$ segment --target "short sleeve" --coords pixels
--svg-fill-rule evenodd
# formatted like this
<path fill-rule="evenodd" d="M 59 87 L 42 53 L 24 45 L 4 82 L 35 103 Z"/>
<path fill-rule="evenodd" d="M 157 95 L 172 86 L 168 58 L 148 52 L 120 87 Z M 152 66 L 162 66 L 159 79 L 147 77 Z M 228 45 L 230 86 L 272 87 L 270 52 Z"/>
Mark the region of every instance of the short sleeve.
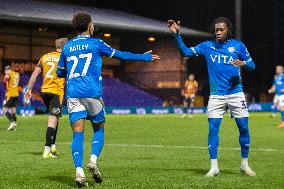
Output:
<path fill-rule="evenodd" d="M 195 56 L 204 55 L 204 49 L 203 51 L 204 46 L 204 42 L 201 43 L 193 47 L 190 47 L 190 48 L 194 54 Z"/>
<path fill-rule="evenodd" d="M 239 52 L 240 58 L 242 61 L 246 61 L 247 62 L 252 60 L 252 59 L 245 45 L 241 42 L 239 44 Z"/>
<path fill-rule="evenodd" d="M 106 43 L 102 40 L 99 40 L 99 50 L 101 54 L 106 56 L 110 58 L 111 58 L 115 55 L 116 51 L 116 50 L 111 47 Z"/>

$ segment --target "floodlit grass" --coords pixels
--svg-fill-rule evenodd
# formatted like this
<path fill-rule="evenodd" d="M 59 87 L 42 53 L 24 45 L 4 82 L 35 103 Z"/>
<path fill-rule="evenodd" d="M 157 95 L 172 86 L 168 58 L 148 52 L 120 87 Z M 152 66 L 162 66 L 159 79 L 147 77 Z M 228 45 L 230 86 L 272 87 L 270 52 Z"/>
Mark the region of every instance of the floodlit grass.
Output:
<path fill-rule="evenodd" d="M 270 118 L 268 113 L 252 113 L 250 119 L 251 141 L 250 165 L 257 174 L 253 179 L 239 174 L 240 156 L 238 138 L 238 131 L 234 121 L 227 116 L 223 120 L 220 132 L 219 164 L 221 175 L 214 178 L 204 178 L 205 173 L 209 170 L 210 164 L 207 149 L 207 138 L 208 130 L 206 115 L 196 115 L 191 119 L 181 119 L 179 115 L 108 115 L 105 130 L 105 145 L 99 160 L 99 166 L 104 179 L 102 184 L 95 184 L 87 170 L 85 171 L 90 187 L 95 188 L 197 188 L 254 188 L 269 188 L 277 189 L 284 188 L 284 129 L 276 128 L 281 117 Z M 74 188 L 75 172 L 71 155 L 70 145 L 72 137 L 72 132 L 68 122 L 68 117 L 64 116 L 61 120 L 57 138 L 57 145 L 60 158 L 44 160 L 42 154 L 44 147 L 47 116 L 22 117 L 18 116 L 18 126 L 17 131 L 13 132 L 6 131 L 9 124 L 5 117 L 0 117 L 0 165 L 1 177 L 0 188 Z M 93 133 L 88 122 L 85 133 L 85 149 L 84 164 L 88 163 L 91 147 L 90 143 Z"/>

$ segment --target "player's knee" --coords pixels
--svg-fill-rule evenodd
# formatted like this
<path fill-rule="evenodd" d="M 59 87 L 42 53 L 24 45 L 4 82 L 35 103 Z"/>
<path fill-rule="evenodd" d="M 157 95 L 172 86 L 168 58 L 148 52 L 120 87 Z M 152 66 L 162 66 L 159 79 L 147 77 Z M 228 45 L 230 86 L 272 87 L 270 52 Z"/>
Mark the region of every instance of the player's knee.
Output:
<path fill-rule="evenodd" d="M 77 125 L 78 126 L 73 126 L 73 132 L 83 132 L 84 131 L 84 127 L 83 126 L 79 126 Z"/>
<path fill-rule="evenodd" d="M 49 115 L 48 122 L 48 127 L 56 128 L 58 122 L 58 118 L 54 115 Z"/>
<path fill-rule="evenodd" d="M 83 132 L 84 130 L 84 124 L 85 120 L 81 119 L 77 121 L 72 124 L 72 128 L 73 132 Z"/>
<path fill-rule="evenodd" d="M 219 129 L 221 122 L 222 119 L 220 118 L 210 118 L 208 119 L 209 125 L 209 136 L 217 136 L 219 131 Z"/>
<path fill-rule="evenodd" d="M 240 135 L 247 135 L 249 133 L 248 122 L 248 118 L 246 117 L 242 118 L 236 118 L 236 122 L 239 129 Z"/>
<path fill-rule="evenodd" d="M 247 127 L 243 127 L 239 129 L 240 135 L 247 136 L 249 136 L 249 128 Z"/>
<path fill-rule="evenodd" d="M 218 136 L 218 129 L 217 129 L 214 127 L 209 127 L 209 131 L 208 136 L 210 137 L 214 136 Z"/>

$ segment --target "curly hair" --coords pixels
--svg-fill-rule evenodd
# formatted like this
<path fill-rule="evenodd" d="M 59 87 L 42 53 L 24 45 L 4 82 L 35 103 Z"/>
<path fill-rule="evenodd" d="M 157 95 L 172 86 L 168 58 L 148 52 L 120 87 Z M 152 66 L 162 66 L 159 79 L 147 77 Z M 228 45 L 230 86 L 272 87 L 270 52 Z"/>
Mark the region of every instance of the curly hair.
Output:
<path fill-rule="evenodd" d="M 224 17 L 219 17 L 217 18 L 216 18 L 211 22 L 210 27 L 210 32 L 212 36 L 212 37 L 214 40 L 216 36 L 215 35 L 215 24 L 220 23 L 225 23 L 227 25 L 228 29 L 227 38 L 231 38 L 232 36 L 232 29 L 233 27 L 231 22 L 228 18 Z"/>
<path fill-rule="evenodd" d="M 93 20 L 92 19 L 90 15 L 86 13 L 79 13 L 75 15 L 74 16 L 72 20 L 72 23 L 73 27 L 77 32 L 81 33 L 88 30 L 89 23 Z"/>

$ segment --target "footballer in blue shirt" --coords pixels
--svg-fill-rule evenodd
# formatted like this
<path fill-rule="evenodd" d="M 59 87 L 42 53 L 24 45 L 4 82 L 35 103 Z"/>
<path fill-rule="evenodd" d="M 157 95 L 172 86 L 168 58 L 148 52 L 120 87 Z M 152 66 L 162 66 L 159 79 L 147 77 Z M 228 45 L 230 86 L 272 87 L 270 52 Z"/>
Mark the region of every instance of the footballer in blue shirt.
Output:
<path fill-rule="evenodd" d="M 91 172 L 95 182 L 100 183 L 102 182 L 102 177 L 97 165 L 97 159 L 100 154 L 104 144 L 104 129 L 105 115 L 104 104 L 102 98 L 102 78 L 101 74 L 102 64 L 102 56 L 114 57 L 125 60 L 137 60 L 149 62 L 156 61 L 160 59 L 158 55 L 153 55 L 150 51 L 143 54 L 136 54 L 128 52 L 123 52 L 112 48 L 102 40 L 98 38 L 92 38 L 94 30 L 93 22 L 91 16 L 85 13 L 79 13 L 74 16 L 72 22 L 74 29 L 78 32 L 78 36 L 68 41 L 63 48 L 57 69 L 57 75 L 60 77 L 67 78 L 67 89 L 66 93 L 70 124 L 72 125 L 73 135 L 73 139 L 71 147 L 73 159 L 76 170 L 76 176 L 75 181 L 79 187 L 87 186 L 86 178 L 83 169 L 83 157 L 84 127 L 86 119 L 90 120 L 93 128 L 94 134 L 91 144 L 92 148 L 90 160 L 86 168 Z"/>
<path fill-rule="evenodd" d="M 217 151 L 219 143 L 219 130 L 222 119 L 227 107 L 230 109 L 231 114 L 234 118 L 239 129 L 239 141 L 241 148 L 241 153 L 242 159 L 240 168 L 241 172 L 249 176 L 256 176 L 255 172 L 248 166 L 248 160 L 250 141 L 250 137 L 248 123 L 248 119 L 249 115 L 246 100 L 243 91 L 241 72 L 241 68 L 250 71 L 255 69 L 255 65 L 247 49 L 243 43 L 237 40 L 231 38 L 232 26 L 230 20 L 224 17 L 220 17 L 213 20 L 211 26 L 212 40 L 206 41 L 201 43 L 196 46 L 188 48 L 183 42 L 180 33 L 180 22 L 175 23 L 172 19 L 168 21 L 168 26 L 175 36 L 175 40 L 180 51 L 183 56 L 188 57 L 203 55 L 207 63 L 210 87 L 210 95 L 207 110 L 209 126 L 208 145 L 209 152 L 211 163 L 211 168 L 205 176 L 208 177 L 213 177 L 219 174 L 219 171 L 217 159 Z"/>
<path fill-rule="evenodd" d="M 282 121 L 279 125 L 278 127 L 280 128 L 284 128 L 284 76 L 283 72 L 284 70 L 282 65 L 277 65 L 276 68 L 276 74 L 274 78 L 274 81 L 272 86 L 268 91 L 268 93 L 274 93 L 275 91 L 275 95 L 273 101 L 273 108 L 274 114 L 276 110 L 277 112 L 277 109 L 278 105 L 281 112 L 281 117 Z"/>

